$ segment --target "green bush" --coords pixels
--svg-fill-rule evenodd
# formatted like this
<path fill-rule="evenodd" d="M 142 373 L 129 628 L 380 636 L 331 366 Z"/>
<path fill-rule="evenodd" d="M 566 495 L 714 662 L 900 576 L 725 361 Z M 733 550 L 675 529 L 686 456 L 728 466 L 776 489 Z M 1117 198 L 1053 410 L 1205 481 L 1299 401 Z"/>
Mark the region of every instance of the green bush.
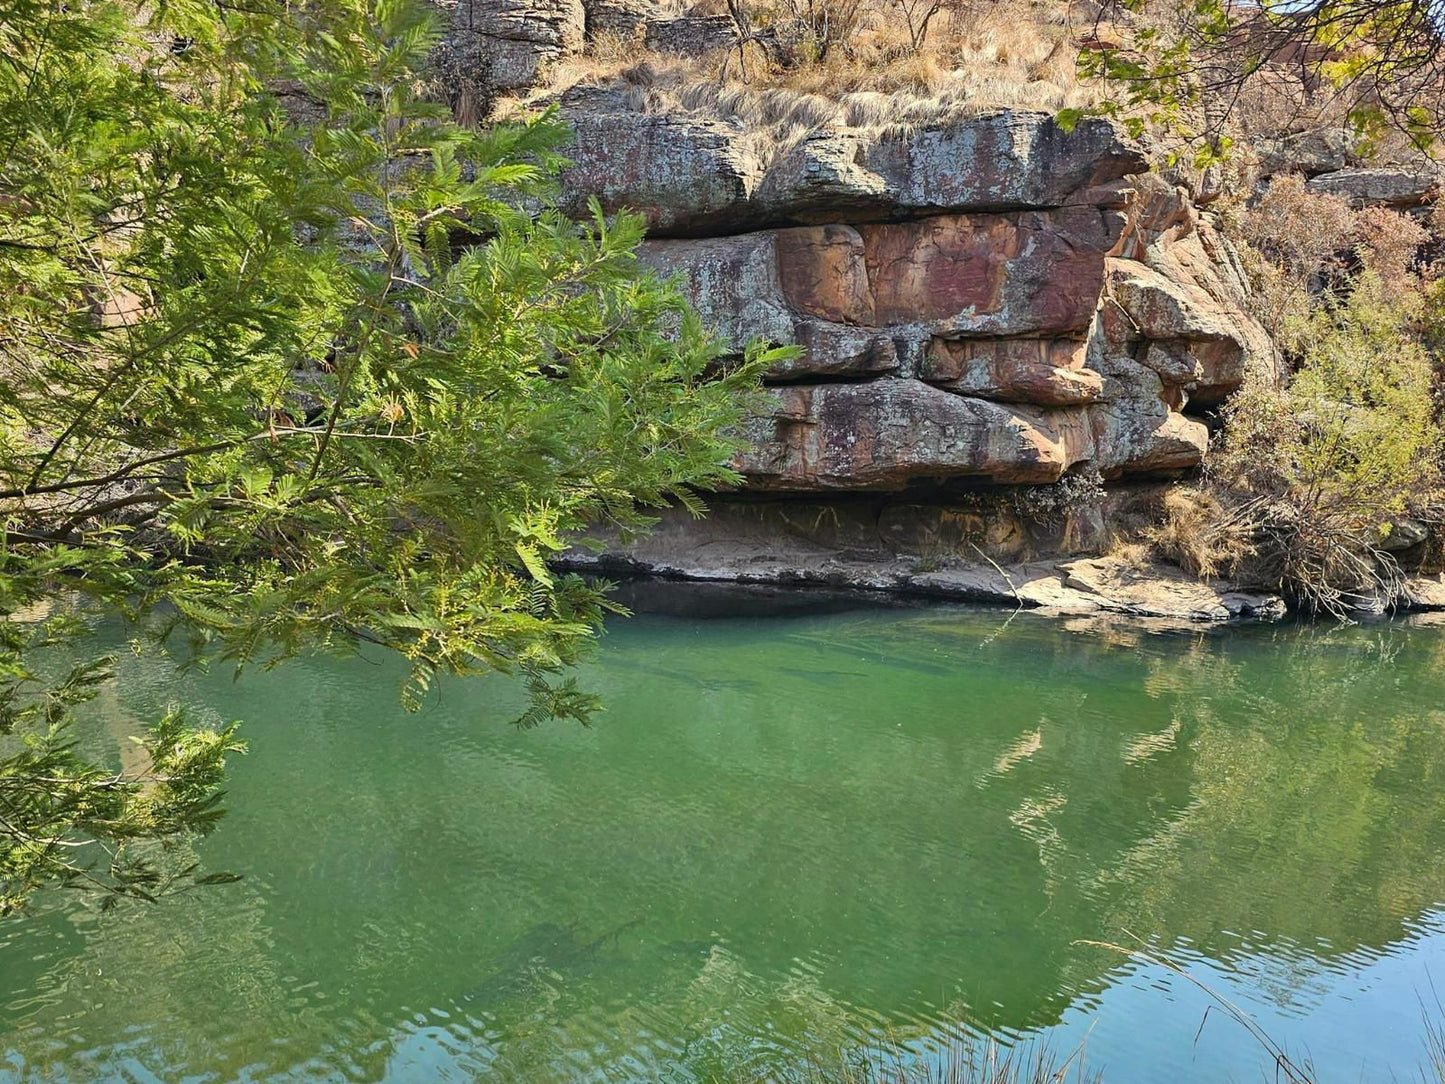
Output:
<path fill-rule="evenodd" d="M 1203 530 L 1245 529 L 1251 544 L 1232 560 L 1230 572 L 1281 591 L 1305 609 L 1341 614 L 1372 600 L 1399 601 L 1403 577 L 1390 551 L 1390 535 L 1404 518 L 1432 518 L 1440 500 L 1445 434 L 1436 411 L 1433 358 L 1426 344 L 1429 316 L 1420 291 L 1388 287 L 1376 272 L 1364 271 L 1349 282 L 1347 292 L 1323 294 L 1309 310 L 1284 321 L 1278 345 L 1297 362 L 1293 377 L 1284 389 L 1259 380 L 1248 385 L 1226 406 L 1224 437 L 1208 468 L 1209 489 L 1222 509 Z"/>

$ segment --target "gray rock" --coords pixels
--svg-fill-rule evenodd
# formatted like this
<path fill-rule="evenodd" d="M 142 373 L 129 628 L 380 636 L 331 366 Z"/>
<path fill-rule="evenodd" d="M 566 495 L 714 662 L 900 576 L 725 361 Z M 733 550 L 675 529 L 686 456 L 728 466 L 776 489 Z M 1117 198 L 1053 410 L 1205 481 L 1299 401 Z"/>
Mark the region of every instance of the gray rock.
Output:
<path fill-rule="evenodd" d="M 970 477 L 997 483 L 1044 483 L 1056 481 L 1070 468 L 1094 457 L 1093 431 L 1083 407 L 1045 411 L 961 396 L 911 379 L 882 379 L 859 384 L 798 385 L 777 390 L 774 412 L 755 420 L 749 431 L 752 447 L 740 455 L 735 466 L 748 477 L 749 488 L 792 492 L 903 490 L 916 481 Z"/>
<path fill-rule="evenodd" d="M 731 19 L 726 15 L 711 16 L 687 16 L 649 21 L 646 26 L 645 39 L 648 47 L 657 51 L 690 57 L 700 56 L 713 51 L 732 47 L 737 42 L 737 35 Z"/>
<path fill-rule="evenodd" d="M 528 88 L 536 82 L 542 65 L 581 49 L 584 35 L 585 14 L 582 0 L 462 0 L 451 8 L 451 37 L 461 55 L 479 55 L 486 68 L 485 79 L 492 89 L 507 91 Z"/>
<path fill-rule="evenodd" d="M 629 39 L 645 33 L 649 23 L 663 17 L 661 5 L 654 0 L 585 0 L 586 18 L 586 33 L 589 39 L 601 34 L 610 34 Z"/>
<path fill-rule="evenodd" d="M 1403 518 L 1392 522 L 1390 532 L 1380 544 L 1380 549 L 1392 553 L 1406 551 L 1426 541 L 1430 533 L 1429 527 L 1416 519 Z"/>
<path fill-rule="evenodd" d="M 600 550 L 577 548 L 558 563 L 566 567 L 615 575 L 645 575 L 708 582 L 840 587 L 1008 606 L 1054 617 L 1100 616 L 1146 623 L 1146 627 L 1177 629 L 1242 620 L 1274 620 L 1284 615 L 1284 604 L 1277 596 L 1241 590 L 1228 583 L 1203 583 L 1167 565 L 1136 566 L 1112 559 L 1028 560 L 1022 548 L 987 560 L 981 554 L 999 551 L 984 537 L 977 514 L 941 506 L 923 507 L 859 504 L 766 504 L 720 501 L 701 524 L 677 510 L 666 513 L 654 534 L 624 545 L 602 536 Z"/>
<path fill-rule="evenodd" d="M 1423 204 L 1435 198 L 1440 192 L 1441 178 L 1439 170 L 1434 165 L 1393 167 L 1349 168 L 1322 174 L 1307 180 L 1306 187 L 1309 191 L 1343 197 L 1356 207 L 1383 206 L 1406 208 Z"/>
<path fill-rule="evenodd" d="M 1262 179 L 1282 173 L 1300 173 L 1307 177 L 1342 170 L 1351 165 L 1359 139 L 1355 133 L 1345 128 L 1317 128 L 1272 139 L 1261 140 L 1256 145 L 1259 157 L 1259 172 Z"/>
<path fill-rule="evenodd" d="M 730 233 L 795 223 L 860 222 L 889 217 L 1063 205 L 1077 192 L 1110 183 L 1147 166 L 1139 149 L 1111 122 L 1091 118 L 1065 134 L 1047 113 L 1004 111 L 920 125 L 906 132 L 824 129 L 776 157 L 763 157 L 772 147 L 765 133 L 746 132 L 740 123 L 682 113 L 662 114 L 640 110 L 638 96 L 617 88 L 576 88 L 562 97 L 563 112 L 578 134 L 569 154 L 576 164 L 562 178 L 576 208 L 595 194 L 609 211 L 628 206 L 647 214 L 655 236 Z"/>

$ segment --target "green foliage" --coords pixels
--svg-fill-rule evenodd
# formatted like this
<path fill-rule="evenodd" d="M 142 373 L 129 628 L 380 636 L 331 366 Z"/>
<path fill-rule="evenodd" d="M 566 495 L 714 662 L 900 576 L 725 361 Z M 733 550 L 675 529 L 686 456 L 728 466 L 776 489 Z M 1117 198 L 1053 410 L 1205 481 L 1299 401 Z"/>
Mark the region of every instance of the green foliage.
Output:
<path fill-rule="evenodd" d="M 1227 158 L 1231 147 L 1228 124 L 1245 88 L 1261 78 L 1260 86 L 1297 81 L 1301 97 L 1343 107 L 1344 116 L 1359 136 L 1358 150 L 1367 156 L 1388 136 L 1401 132 L 1419 150 L 1435 145 L 1445 113 L 1445 54 L 1442 49 L 1440 4 L 1388 0 L 1325 0 L 1305 5 L 1288 0 L 1266 0 L 1258 5 L 1205 0 L 1176 4 L 1150 0 L 1110 0 L 1101 8 L 1100 21 L 1115 15 L 1130 27 L 1127 44 L 1099 34 L 1082 46 L 1077 63 L 1081 77 L 1099 82 L 1105 92 L 1097 112 L 1119 118 L 1136 138 L 1152 127 L 1183 141 L 1197 169 Z M 1177 149 L 1169 154 L 1171 165 L 1187 153 Z"/>
<path fill-rule="evenodd" d="M 33 685 L 31 704 L 70 705 L 92 677 L 46 684 L 27 669 L 39 635 L 22 617 L 63 585 L 136 617 L 155 611 L 197 658 L 270 665 L 303 650 L 382 643 L 410 660 L 405 703 L 416 706 L 438 673 L 523 672 L 534 697 L 524 723 L 557 714 L 586 720 L 593 700 L 554 676 L 577 660 L 613 607 L 599 587 L 549 571 L 548 561 L 589 524 L 644 530 L 649 510 L 732 481 L 730 437 L 758 374 L 776 356 L 759 350 L 728 368 L 675 287 L 643 272 L 634 253 L 644 227 L 635 215 L 573 223 L 546 206 L 568 132 L 553 114 L 481 132 L 464 128 L 421 93 L 423 64 L 440 39 L 430 9 L 416 0 L 322 0 L 297 7 L 0 0 L 0 503 L 7 529 L 1 582 L 10 704 Z M 85 763 L 64 734 L 65 712 L 18 707 L 9 731 L 39 733 L 41 746 L 0 764 L 0 891 L 13 900 L 57 868 L 35 855 L 33 839 L 94 839 L 112 847 L 206 828 L 229 732 L 203 735 L 171 716 L 159 723 L 145 778 L 120 780 Z M 46 802 L 39 778 L 66 778 L 75 794 Z M 121 805 L 93 815 L 87 804 L 112 791 Z M 147 885 L 114 873 L 113 885 Z"/>
<path fill-rule="evenodd" d="M 1356 276 L 1346 293 L 1326 295 L 1307 313 L 1288 320 L 1280 345 L 1298 360 L 1293 378 L 1283 390 L 1256 380 L 1226 407 L 1225 441 L 1210 465 L 1211 480 L 1229 512 L 1213 519 L 1211 531 L 1249 529 L 1252 543 L 1246 560 L 1237 562 L 1249 576 L 1284 591 L 1306 607 L 1340 615 L 1373 595 L 1395 602 L 1401 589 L 1398 567 L 1384 547 L 1395 523 L 1407 515 L 1430 515 L 1439 502 L 1445 434 L 1436 411 L 1432 358 L 1425 344 L 1420 294 L 1389 289 L 1374 271 Z"/>

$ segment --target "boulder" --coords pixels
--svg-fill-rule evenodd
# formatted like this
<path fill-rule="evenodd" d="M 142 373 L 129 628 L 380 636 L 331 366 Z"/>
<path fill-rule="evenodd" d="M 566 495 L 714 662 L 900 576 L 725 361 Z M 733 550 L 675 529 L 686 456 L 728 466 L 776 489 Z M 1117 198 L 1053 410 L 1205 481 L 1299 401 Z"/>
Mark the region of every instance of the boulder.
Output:
<path fill-rule="evenodd" d="M 627 208 L 645 215 L 654 236 L 678 233 L 687 225 L 693 233 L 707 233 L 702 224 L 715 224 L 722 235 L 741 231 L 725 227 L 727 218 L 747 202 L 761 175 L 761 165 L 755 153 L 738 136 L 736 126 L 720 120 L 665 113 L 641 113 L 619 103 L 632 95 L 624 89 L 580 86 L 568 91 L 561 99 L 564 113 L 578 135 L 565 152 L 573 164 L 563 173 L 562 207 L 573 215 L 585 215 L 589 198 L 596 197 L 608 213 Z"/>
<path fill-rule="evenodd" d="M 1445 574 L 1432 577 L 1418 576 L 1407 578 L 1405 586 L 1405 601 L 1410 609 L 1420 611 L 1445 611 Z"/>
<path fill-rule="evenodd" d="M 683 16 L 649 21 L 646 25 L 645 38 L 647 47 L 656 51 L 682 56 L 695 57 L 717 50 L 733 47 L 738 39 L 731 17 L 724 15 L 710 16 Z"/>
<path fill-rule="evenodd" d="M 586 18 L 586 35 L 590 39 L 600 34 L 609 34 L 628 39 L 643 35 L 650 23 L 664 17 L 662 5 L 655 0 L 585 0 Z"/>
<path fill-rule="evenodd" d="M 1339 169 L 1310 178 L 1306 183 L 1307 190 L 1318 193 L 1336 195 L 1346 199 L 1355 207 L 1382 206 L 1405 208 L 1421 205 L 1435 198 L 1440 192 L 1441 174 L 1435 165 Z"/>
<path fill-rule="evenodd" d="M 1106 479 L 1128 475 L 1172 475 L 1197 467 L 1202 461 L 1209 445 L 1209 430 L 1203 423 L 1179 412 L 1162 396 L 1132 393 L 1095 404 L 1089 410 L 1095 453 L 1092 464 Z"/>
<path fill-rule="evenodd" d="M 1248 372 L 1276 373 L 1278 364 L 1273 345 L 1262 327 L 1242 310 L 1242 302 L 1235 298 L 1216 264 L 1193 233 L 1168 245 L 1152 245 L 1146 254 L 1147 261 L 1110 259 L 1105 299 L 1112 318 L 1108 325 L 1117 344 L 1129 350 L 1168 385 L 1183 388 L 1198 405 L 1216 405 L 1242 384 Z"/>
<path fill-rule="evenodd" d="M 1029 338 L 1001 339 L 953 339 L 934 337 L 921 367 L 920 379 L 958 393 L 989 399 L 1054 406 L 1081 405 L 1099 399 L 1104 387 L 1102 375 L 1087 366 L 1087 344 L 1081 340 Z"/>
<path fill-rule="evenodd" d="M 451 39 L 461 55 L 478 55 L 485 68 L 485 82 L 494 90 L 509 91 L 527 88 L 536 83 L 542 66 L 582 47 L 586 17 L 582 0 L 469 0 L 451 8 Z"/>
<path fill-rule="evenodd" d="M 1359 140 L 1358 135 L 1346 128 L 1316 128 L 1260 141 L 1256 145 L 1259 158 L 1259 175 L 1263 178 L 1285 173 L 1299 173 L 1309 177 L 1345 169 L 1352 163 Z"/>

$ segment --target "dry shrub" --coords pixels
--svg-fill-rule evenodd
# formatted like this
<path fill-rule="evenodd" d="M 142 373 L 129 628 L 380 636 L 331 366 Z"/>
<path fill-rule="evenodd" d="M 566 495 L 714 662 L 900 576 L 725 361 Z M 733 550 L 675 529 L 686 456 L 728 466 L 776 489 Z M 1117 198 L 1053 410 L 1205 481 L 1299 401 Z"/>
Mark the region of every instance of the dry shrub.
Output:
<path fill-rule="evenodd" d="M 1308 191 L 1302 175 L 1290 174 L 1275 176 L 1254 204 L 1229 216 L 1228 222 L 1255 287 L 1250 301 L 1253 313 L 1276 339 L 1285 327 L 1308 318 L 1312 295 L 1343 271 L 1340 256 L 1348 250 L 1356 229 L 1355 214 L 1343 198 Z"/>
<path fill-rule="evenodd" d="M 594 84 L 612 81 L 645 64 L 667 64 L 670 59 L 648 49 L 643 32 L 627 35 L 611 32 L 599 32 L 592 35 L 581 52 L 566 55 L 550 63 L 545 72 L 548 87 L 562 89 L 582 84 Z"/>
<path fill-rule="evenodd" d="M 1337 196 L 1311 192 L 1306 188 L 1304 178 L 1296 173 L 1273 177 L 1255 205 L 1240 216 L 1238 227 L 1241 237 L 1265 258 L 1302 283 L 1320 275 L 1333 265 L 1339 253 L 1347 247 L 1356 229 L 1355 215 L 1345 200 Z"/>
<path fill-rule="evenodd" d="M 1392 290 L 1408 291 L 1418 284 L 1415 270 L 1422 247 L 1430 240 L 1430 232 L 1416 217 L 1378 206 L 1354 211 L 1342 197 L 1308 191 L 1301 175 L 1276 175 L 1254 204 L 1230 215 L 1228 220 L 1232 235 L 1243 244 L 1243 254 L 1257 289 L 1252 303 L 1256 314 L 1277 338 L 1291 325 L 1308 319 L 1317 295 L 1343 284 L 1350 269 L 1370 271 Z"/>
<path fill-rule="evenodd" d="M 783 39 L 794 63 L 820 62 L 825 60 L 830 52 L 847 47 L 858 31 L 864 8 L 864 0 L 787 0 L 787 9 L 791 19 L 779 31 L 779 37 Z"/>
<path fill-rule="evenodd" d="M 1203 580 L 1234 574 L 1253 553 L 1253 525 L 1248 515 L 1226 509 L 1219 499 L 1203 489 L 1190 487 L 1170 489 L 1164 497 L 1162 522 L 1143 531 L 1143 540 L 1154 552 Z"/>
<path fill-rule="evenodd" d="M 1430 232 L 1413 217 L 1382 207 L 1368 207 L 1355 213 L 1355 233 L 1358 253 L 1363 266 L 1377 273 L 1387 286 L 1397 289 L 1408 288 L 1412 283 L 1414 266 L 1420 249 L 1429 240 Z"/>

